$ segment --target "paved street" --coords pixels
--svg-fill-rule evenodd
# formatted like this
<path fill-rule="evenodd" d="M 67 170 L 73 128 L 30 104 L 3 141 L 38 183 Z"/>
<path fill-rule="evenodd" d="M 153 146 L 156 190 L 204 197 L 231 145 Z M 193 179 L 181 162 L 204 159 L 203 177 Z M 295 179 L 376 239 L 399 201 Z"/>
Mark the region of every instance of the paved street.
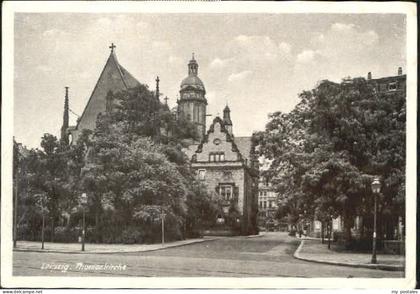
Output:
<path fill-rule="evenodd" d="M 404 273 L 369 269 L 327 265 L 297 260 L 292 256 L 300 241 L 290 237 L 285 233 L 276 232 L 253 238 L 243 237 L 236 237 L 226 238 L 156 251 L 135 253 L 93 254 L 49 253 L 29 252 L 14 252 L 14 275 L 31 276 L 121 276 L 191 276 L 258 277 L 367 277 L 375 278 L 388 277 L 402 277 Z"/>

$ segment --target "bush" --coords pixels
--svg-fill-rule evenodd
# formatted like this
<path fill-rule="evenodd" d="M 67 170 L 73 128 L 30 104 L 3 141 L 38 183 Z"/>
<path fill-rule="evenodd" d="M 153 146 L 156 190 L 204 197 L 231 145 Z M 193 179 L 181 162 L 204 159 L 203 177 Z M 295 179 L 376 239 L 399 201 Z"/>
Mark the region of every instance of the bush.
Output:
<path fill-rule="evenodd" d="M 297 231 L 295 230 L 290 230 L 288 234 L 290 236 L 294 236 L 292 237 L 296 236 Z"/>
<path fill-rule="evenodd" d="M 81 232 L 75 228 L 68 228 L 61 226 L 59 226 L 55 228 L 54 233 L 54 242 L 60 242 L 67 243 L 78 242 L 79 233 L 81 236 Z"/>
<path fill-rule="evenodd" d="M 141 231 L 136 228 L 133 228 L 131 227 L 124 230 L 121 235 L 121 242 L 125 244 L 131 244 L 142 243 L 143 241 L 143 235 Z"/>

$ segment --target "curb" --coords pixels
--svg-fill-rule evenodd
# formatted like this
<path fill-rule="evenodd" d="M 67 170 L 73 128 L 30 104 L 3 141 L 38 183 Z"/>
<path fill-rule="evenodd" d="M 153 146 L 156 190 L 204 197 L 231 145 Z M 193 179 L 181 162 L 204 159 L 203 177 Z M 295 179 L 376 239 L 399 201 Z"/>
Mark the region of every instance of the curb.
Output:
<path fill-rule="evenodd" d="M 184 246 L 211 241 L 218 239 L 219 238 L 213 238 L 209 239 L 204 239 L 195 241 L 195 242 L 179 244 L 175 244 L 168 246 L 142 250 L 124 251 L 115 251 L 111 252 L 105 251 L 70 251 L 69 250 L 65 251 L 52 250 L 44 249 L 45 250 L 39 249 L 34 249 L 16 248 L 12 250 L 15 252 L 28 252 L 51 253 L 74 254 L 117 254 L 136 253 L 149 252 L 172 248 Z"/>
<path fill-rule="evenodd" d="M 302 240 L 301 243 L 293 255 L 294 258 L 305 261 L 317 263 L 333 265 L 344 266 L 359 268 L 377 269 L 381 270 L 392 271 L 404 271 L 405 267 L 403 266 L 398 266 L 383 264 L 364 264 L 352 263 L 348 263 L 329 261 L 324 261 L 310 258 L 302 257 L 300 255 L 300 251 L 302 250 L 303 246 L 305 240 Z"/>
<path fill-rule="evenodd" d="M 255 238 L 262 237 L 266 234 L 264 233 L 265 234 L 251 235 L 247 236 L 247 238 Z"/>

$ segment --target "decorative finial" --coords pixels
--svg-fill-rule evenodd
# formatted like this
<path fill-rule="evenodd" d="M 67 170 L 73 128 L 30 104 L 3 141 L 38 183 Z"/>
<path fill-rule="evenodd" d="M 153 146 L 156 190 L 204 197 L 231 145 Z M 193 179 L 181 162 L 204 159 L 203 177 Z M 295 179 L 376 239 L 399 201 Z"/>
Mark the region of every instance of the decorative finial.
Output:
<path fill-rule="evenodd" d="M 168 102 L 166 102 L 170 99 L 166 96 L 164 99 L 165 100 L 165 104 L 168 105 Z"/>
<path fill-rule="evenodd" d="M 159 76 L 157 76 L 155 82 L 156 80 L 156 97 L 158 100 L 160 95 L 159 90 L 159 80 L 160 82 Z"/>
<path fill-rule="evenodd" d="M 113 44 L 115 43 L 111 43 L 111 46 L 108 47 L 111 49 L 111 53 L 115 51 L 114 50 L 116 47 L 117 46 Z"/>
<path fill-rule="evenodd" d="M 192 60 L 195 60 L 195 56 L 193 51 L 192 56 Z"/>

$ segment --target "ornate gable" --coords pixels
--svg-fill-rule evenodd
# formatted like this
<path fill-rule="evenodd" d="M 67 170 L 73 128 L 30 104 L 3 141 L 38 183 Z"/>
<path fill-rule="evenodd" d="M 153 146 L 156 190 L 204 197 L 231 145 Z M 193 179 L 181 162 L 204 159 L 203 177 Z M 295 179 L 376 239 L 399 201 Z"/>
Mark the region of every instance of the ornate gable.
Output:
<path fill-rule="evenodd" d="M 225 127 L 223 121 L 220 117 L 216 117 L 213 122 L 204 138 L 198 146 L 196 151 L 194 155 L 194 162 L 208 162 L 211 154 L 223 154 L 223 160 L 219 161 L 225 161 L 229 162 L 236 161 L 242 161 L 243 157 L 238 148 L 234 140 L 234 136 L 230 135 Z"/>

